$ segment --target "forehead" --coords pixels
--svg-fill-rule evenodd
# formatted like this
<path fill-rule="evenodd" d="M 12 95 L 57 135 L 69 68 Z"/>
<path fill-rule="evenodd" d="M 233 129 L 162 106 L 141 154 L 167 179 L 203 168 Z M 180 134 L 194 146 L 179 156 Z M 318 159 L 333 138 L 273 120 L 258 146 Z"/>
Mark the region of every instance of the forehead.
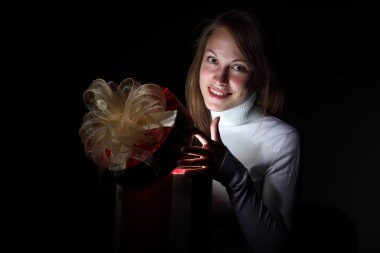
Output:
<path fill-rule="evenodd" d="M 244 58 L 243 55 L 239 49 L 234 38 L 230 32 L 229 31 L 229 30 L 224 27 L 219 27 L 215 29 L 213 33 L 209 38 L 206 45 L 206 51 L 210 51 L 218 55 L 224 56 L 228 58 Z"/>

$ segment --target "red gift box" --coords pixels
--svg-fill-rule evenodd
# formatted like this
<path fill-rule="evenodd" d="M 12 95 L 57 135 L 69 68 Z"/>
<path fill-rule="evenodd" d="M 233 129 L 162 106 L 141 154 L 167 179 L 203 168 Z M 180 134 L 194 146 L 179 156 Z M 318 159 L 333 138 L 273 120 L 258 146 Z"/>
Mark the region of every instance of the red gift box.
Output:
<path fill-rule="evenodd" d="M 207 176 L 205 172 L 176 173 L 177 169 L 169 175 L 151 185 L 139 190 L 129 188 L 117 185 L 116 189 L 115 208 L 115 232 L 114 253 L 143 252 L 164 252 L 177 253 L 204 252 L 209 250 L 210 234 L 211 192 L 211 178 Z"/>
<path fill-rule="evenodd" d="M 181 146 L 191 145 L 193 138 L 192 130 L 193 122 L 187 110 L 171 91 L 167 87 L 150 84 L 141 84 L 131 79 L 126 79 L 119 86 L 112 82 L 107 83 L 101 79 L 96 79 L 84 94 L 85 102 L 90 111 L 84 118 L 80 133 L 86 152 L 102 170 L 103 174 L 112 179 L 116 186 L 115 211 L 115 237 L 114 252 L 195 252 L 199 250 L 207 250 L 209 234 L 208 216 L 210 212 L 211 194 L 211 178 L 206 175 L 207 171 L 187 171 L 176 168 L 177 162 L 183 155 L 180 151 Z M 129 124 L 142 123 L 135 120 L 139 113 L 150 111 L 151 107 L 145 105 L 135 106 L 141 102 L 135 95 L 134 89 L 141 88 L 155 89 L 153 96 L 161 97 L 165 101 L 153 102 L 153 107 L 158 105 L 159 110 L 153 110 L 153 127 L 144 128 L 144 132 L 127 129 L 123 131 L 117 128 L 123 119 L 120 113 L 128 114 L 127 108 L 121 108 L 128 106 L 136 111 L 127 119 Z M 152 95 L 148 93 L 140 93 L 142 100 Z M 169 117 L 161 119 L 160 115 L 169 113 Z M 129 131 L 133 134 L 122 136 Z M 128 97 L 133 100 L 127 103 Z M 129 142 L 128 145 L 120 145 Z"/>

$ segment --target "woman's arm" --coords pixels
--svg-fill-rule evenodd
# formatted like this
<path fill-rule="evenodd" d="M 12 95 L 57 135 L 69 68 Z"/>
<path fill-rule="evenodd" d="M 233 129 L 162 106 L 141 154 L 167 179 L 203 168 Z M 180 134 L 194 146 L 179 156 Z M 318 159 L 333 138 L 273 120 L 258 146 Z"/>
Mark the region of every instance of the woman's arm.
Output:
<path fill-rule="evenodd" d="M 298 174 L 299 152 L 299 140 L 297 131 L 285 135 L 282 143 L 270 166 L 267 170 L 264 178 L 263 191 L 262 195 L 258 194 L 247 169 L 228 149 L 222 142 L 218 130 L 218 118 L 214 118 L 211 127 L 211 138 L 201 131 L 195 128 L 195 135 L 202 144 L 202 147 L 190 146 L 192 147 L 183 147 L 183 152 L 195 158 L 187 158 L 179 161 L 179 165 L 184 168 L 198 166 L 211 170 L 214 179 L 218 181 L 225 186 L 239 223 L 246 240 L 254 252 L 285 252 L 289 249 L 291 241 L 291 227 L 293 214 L 294 210 L 296 190 L 296 183 Z"/>
<path fill-rule="evenodd" d="M 227 150 L 220 168 L 215 172 L 214 179 L 218 181 L 225 186 L 239 223 L 246 240 L 252 249 L 256 252 L 283 252 L 290 247 L 291 237 L 291 227 L 295 202 L 295 193 L 298 170 L 299 153 L 298 134 L 295 132 L 285 136 L 280 149 L 271 166 L 267 169 L 264 179 L 263 193 L 261 197 L 256 191 L 252 180 L 246 168 Z"/>

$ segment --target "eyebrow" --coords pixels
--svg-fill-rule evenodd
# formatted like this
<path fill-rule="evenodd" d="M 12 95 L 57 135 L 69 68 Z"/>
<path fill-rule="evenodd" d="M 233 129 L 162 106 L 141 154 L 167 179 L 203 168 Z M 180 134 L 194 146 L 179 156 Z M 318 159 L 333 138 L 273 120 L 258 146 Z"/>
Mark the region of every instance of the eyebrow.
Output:
<path fill-rule="evenodd" d="M 243 59 L 236 59 L 232 61 L 233 63 L 238 62 L 242 62 L 248 65 L 249 65 L 249 62 L 247 60 Z M 214 52 L 214 51 L 210 49 L 206 49 L 205 52 L 205 54 L 208 52 L 216 56 L 218 55 Z"/>

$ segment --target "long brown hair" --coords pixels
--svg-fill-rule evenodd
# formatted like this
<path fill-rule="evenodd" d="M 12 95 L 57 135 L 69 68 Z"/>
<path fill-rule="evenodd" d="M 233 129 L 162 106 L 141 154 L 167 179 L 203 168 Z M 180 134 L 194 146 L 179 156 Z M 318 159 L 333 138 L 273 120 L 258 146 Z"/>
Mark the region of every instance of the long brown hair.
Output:
<path fill-rule="evenodd" d="M 239 49 L 250 64 L 252 68 L 252 85 L 256 87 L 257 91 L 257 96 L 256 105 L 260 107 L 263 114 L 269 114 L 276 115 L 281 111 L 283 104 L 283 95 L 282 91 L 274 82 L 272 67 L 269 60 L 265 46 L 264 30 L 259 21 L 257 16 L 249 12 L 238 10 L 231 10 L 221 14 L 207 23 L 195 44 L 195 54 L 187 76 L 185 91 L 186 102 L 190 112 L 194 120 L 195 126 L 207 133 L 210 134 L 211 115 L 204 102 L 199 83 L 199 73 L 207 42 L 217 27 L 225 27 L 232 35 Z"/>

